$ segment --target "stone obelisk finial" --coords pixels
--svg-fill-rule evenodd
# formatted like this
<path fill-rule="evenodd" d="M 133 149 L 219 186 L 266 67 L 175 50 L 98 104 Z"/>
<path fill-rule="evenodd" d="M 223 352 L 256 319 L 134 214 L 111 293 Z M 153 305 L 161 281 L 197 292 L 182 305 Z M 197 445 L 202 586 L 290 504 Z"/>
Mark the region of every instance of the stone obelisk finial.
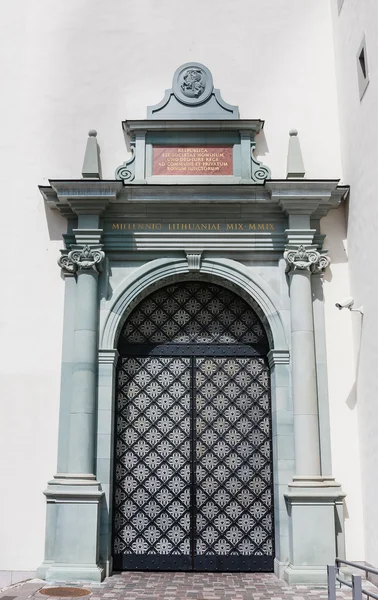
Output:
<path fill-rule="evenodd" d="M 305 175 L 305 170 L 298 135 L 298 131 L 295 129 L 291 129 L 289 133 L 290 136 L 289 140 L 289 144 L 287 160 L 287 179 L 296 178 L 303 178 Z"/>
<path fill-rule="evenodd" d="M 86 179 L 101 179 L 101 166 L 99 154 L 99 148 L 97 142 L 97 131 L 93 130 L 89 130 L 88 137 L 85 155 L 82 170 L 82 177 Z"/>

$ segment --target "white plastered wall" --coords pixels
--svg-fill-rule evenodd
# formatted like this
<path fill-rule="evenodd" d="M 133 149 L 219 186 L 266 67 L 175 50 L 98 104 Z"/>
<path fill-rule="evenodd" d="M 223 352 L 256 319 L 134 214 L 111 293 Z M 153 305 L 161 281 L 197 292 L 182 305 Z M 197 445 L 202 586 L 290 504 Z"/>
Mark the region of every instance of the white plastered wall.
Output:
<path fill-rule="evenodd" d="M 378 281 L 375 263 L 378 250 L 378 215 L 376 191 L 376 182 L 378 158 L 378 120 L 377 116 L 378 94 L 378 38 L 377 34 L 378 4 L 372 0 L 345 0 L 339 15 L 334 1 L 333 15 L 341 137 L 341 150 L 344 181 L 351 186 L 348 221 L 348 248 L 351 286 L 350 290 L 357 307 L 363 304 L 365 313 L 362 321 L 358 314 L 353 315 L 353 329 L 357 370 L 356 403 L 359 421 L 362 474 L 362 491 L 364 515 L 364 532 L 367 562 L 378 566 L 378 483 L 375 475 L 378 456 L 378 368 L 378 326 L 377 311 Z M 360 100 L 357 71 L 357 54 L 364 36 L 366 41 L 367 63 L 370 82 L 363 96 Z"/>
<path fill-rule="evenodd" d="M 178 65 L 193 59 L 208 65 L 225 101 L 239 105 L 242 118 L 265 118 L 265 140 L 260 137 L 259 148 L 275 179 L 285 176 L 288 129 L 298 127 L 308 178 L 337 177 L 340 173 L 338 129 L 329 0 L 279 0 L 191 1 L 189 16 L 176 0 L 125 2 L 121 0 L 40 0 L 36 2 L 4 0 L 0 7 L 0 47 L 5 58 L 0 64 L 2 129 L 0 138 L 2 227 L 1 358 L 0 479 L 2 487 L 0 537 L 0 570 L 33 570 L 43 559 L 45 502 L 42 491 L 56 469 L 56 460 L 63 297 L 63 285 L 56 262 L 65 226 L 63 218 L 45 209 L 36 185 L 47 183 L 46 178 L 79 177 L 88 129 L 98 129 L 104 177 L 112 178 L 116 167 L 127 158 L 120 122 L 122 118 L 145 118 L 147 105 L 160 101 Z"/>
<path fill-rule="evenodd" d="M 356 369 L 353 348 L 353 319 L 360 320 L 360 315 L 351 313 L 346 309 L 339 311 L 334 305 L 350 295 L 346 233 L 345 205 L 341 205 L 338 209 L 331 210 L 321 222 L 321 232 L 326 235 L 325 246 L 331 259 L 331 266 L 325 274 L 323 287 L 325 302 L 325 316 L 331 438 L 332 466 L 332 473 L 336 480 L 340 482 L 346 495 L 344 506 L 346 541 L 346 555 L 349 560 L 364 560 L 363 518 L 362 511 L 361 476 L 358 421 L 356 401 Z"/>

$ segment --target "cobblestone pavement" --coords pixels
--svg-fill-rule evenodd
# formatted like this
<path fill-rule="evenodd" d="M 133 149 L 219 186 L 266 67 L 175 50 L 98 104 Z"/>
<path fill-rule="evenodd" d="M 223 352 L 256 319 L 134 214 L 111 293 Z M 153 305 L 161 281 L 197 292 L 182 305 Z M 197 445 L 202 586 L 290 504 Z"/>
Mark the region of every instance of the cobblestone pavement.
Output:
<path fill-rule="evenodd" d="M 302 585 L 290 586 L 283 581 L 278 579 L 272 574 L 178 573 L 126 572 L 120 574 L 116 574 L 106 580 L 101 584 L 71 584 L 75 587 L 88 589 L 92 594 L 81 598 L 91 600 L 270 600 L 321 600 L 327 598 L 327 590 L 325 586 L 306 586 Z M 39 594 L 39 589 L 53 587 L 40 579 L 31 581 L 9 587 L 0 592 L 0 600 L 47 600 L 52 597 Z M 350 588 L 344 587 L 337 590 L 337 597 L 341 600 L 351 600 Z M 377 589 L 369 583 L 364 581 L 364 588 Z"/>

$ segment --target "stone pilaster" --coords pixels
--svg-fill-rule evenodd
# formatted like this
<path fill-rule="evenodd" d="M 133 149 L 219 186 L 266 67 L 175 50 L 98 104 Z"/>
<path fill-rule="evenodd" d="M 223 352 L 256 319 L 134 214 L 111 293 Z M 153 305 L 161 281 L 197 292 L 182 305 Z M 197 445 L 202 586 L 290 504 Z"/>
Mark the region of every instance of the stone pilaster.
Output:
<path fill-rule="evenodd" d="M 116 380 L 116 368 L 119 356 L 118 351 L 114 349 L 100 349 L 98 355 L 99 366 L 98 379 L 98 413 L 96 472 L 104 494 L 104 500 L 100 512 L 100 562 L 105 565 L 106 576 L 110 575 L 112 571 L 112 503 L 111 492 L 113 488 L 113 460 L 115 400 Z"/>
<path fill-rule="evenodd" d="M 295 458 L 295 474 L 285 496 L 288 508 L 289 520 L 290 562 L 284 573 L 285 579 L 290 583 L 310 582 L 321 583 L 326 581 L 326 564 L 332 562 L 337 554 L 337 507 L 344 497 L 339 484 L 331 477 L 321 475 L 317 384 L 311 277 L 313 273 L 322 273 L 330 265 L 330 258 L 319 253 L 314 246 L 305 247 L 301 245 L 295 248 L 288 246 L 284 256 L 290 281 L 292 377 L 293 391 Z"/>

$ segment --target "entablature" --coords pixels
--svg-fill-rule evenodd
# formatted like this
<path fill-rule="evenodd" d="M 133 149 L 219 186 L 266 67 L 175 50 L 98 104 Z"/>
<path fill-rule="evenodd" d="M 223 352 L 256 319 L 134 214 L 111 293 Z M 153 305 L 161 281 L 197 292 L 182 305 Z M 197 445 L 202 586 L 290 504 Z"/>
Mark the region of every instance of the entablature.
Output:
<path fill-rule="evenodd" d="M 190 249 L 211 251 L 272 253 L 276 255 L 283 253 L 287 243 L 310 243 L 321 249 L 324 237 L 320 233 L 319 220 L 331 208 L 337 207 L 348 188 L 337 186 L 337 180 L 305 181 L 273 181 L 263 186 L 216 186 L 212 185 L 164 186 L 124 186 L 116 181 L 93 181 L 73 180 L 69 181 L 51 181 L 51 187 L 40 188 L 50 207 L 54 207 L 66 216 L 70 216 L 73 230 L 77 227 L 75 218 L 83 223 L 83 216 L 96 215 L 96 226 L 100 231 L 106 252 L 173 251 Z M 65 237 L 68 247 L 74 243 L 74 234 Z M 86 227 L 94 226 L 93 221 L 88 220 Z"/>
<path fill-rule="evenodd" d="M 290 131 L 287 180 L 271 179 L 269 168 L 261 164 L 254 155 L 257 135 L 261 135 L 264 123 L 261 119 L 240 119 L 237 106 L 227 104 L 214 87 L 210 71 L 201 63 L 187 63 L 176 70 L 172 86 L 159 104 L 148 108 L 146 120 L 123 120 L 123 128 L 129 139 L 132 156 L 117 169 L 115 179 L 102 180 L 100 155 L 96 130 L 89 131 L 81 179 L 51 180 L 49 185 L 40 188 L 48 206 L 59 211 L 69 222 L 65 243 L 69 250 L 73 244 L 103 244 L 107 252 L 115 254 L 134 252 L 256 252 L 265 259 L 282 254 L 286 247 L 322 248 L 324 236 L 320 234 L 320 218 L 339 205 L 348 188 L 338 185 L 338 180 L 304 180 L 305 173 L 297 131 Z"/>

